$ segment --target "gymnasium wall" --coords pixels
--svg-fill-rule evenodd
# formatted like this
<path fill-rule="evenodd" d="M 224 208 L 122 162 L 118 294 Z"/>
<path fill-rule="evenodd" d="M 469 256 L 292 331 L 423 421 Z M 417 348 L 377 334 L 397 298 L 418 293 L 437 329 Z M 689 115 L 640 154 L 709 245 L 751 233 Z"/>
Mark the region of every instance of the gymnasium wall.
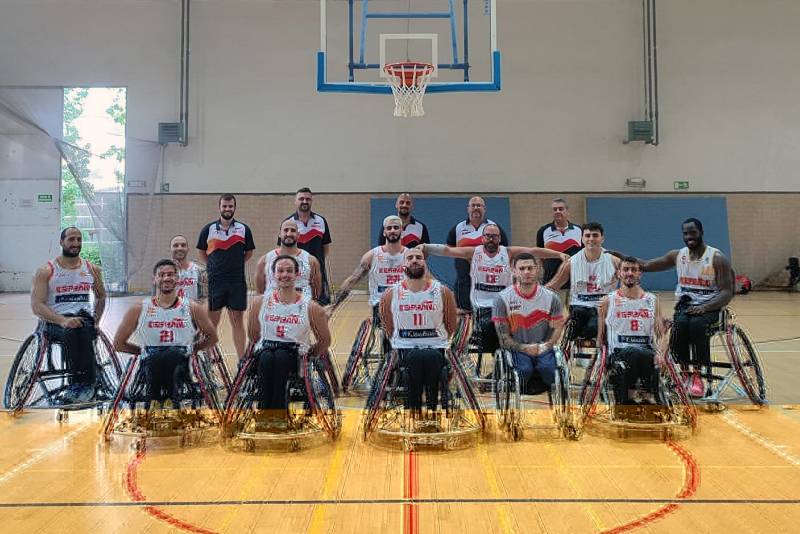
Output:
<path fill-rule="evenodd" d="M 428 95 L 424 119 L 393 120 L 390 96 L 320 94 L 315 91 L 315 55 L 319 45 L 319 3 L 315 0 L 277 1 L 192 1 L 190 127 L 190 146 L 168 148 L 164 177 L 172 192 L 289 192 L 301 184 L 326 192 L 391 191 L 477 191 L 532 192 L 548 190 L 608 192 L 623 191 L 626 177 L 646 178 L 648 192 L 671 191 L 675 180 L 690 180 L 691 192 L 796 191 L 800 164 L 800 110 L 795 97 L 800 81 L 795 55 L 800 46 L 800 3 L 795 0 L 674 0 L 658 3 L 661 146 L 623 145 L 628 120 L 643 118 L 641 2 L 637 0 L 509 0 L 499 2 L 498 40 L 503 56 L 503 90 L 498 94 Z M 154 140 L 157 122 L 178 120 L 180 2 L 176 0 L 3 0 L 0 9 L 0 86 L 128 86 L 128 135 Z"/>
<path fill-rule="evenodd" d="M 724 194 L 727 205 L 731 255 L 735 271 L 759 281 L 787 265 L 787 257 L 800 253 L 800 193 L 788 194 Z M 140 229 L 149 227 L 143 216 L 148 197 L 134 194 L 129 197 L 129 239 L 132 244 L 143 239 L 148 239 L 147 253 L 143 261 L 145 269 L 151 268 L 157 260 L 168 256 L 168 242 L 178 233 L 187 235 L 192 251 L 201 227 L 218 217 L 217 195 L 205 194 L 158 194 L 149 237 Z M 332 281 L 338 284 L 353 271 L 361 256 L 371 247 L 371 198 L 389 195 L 352 194 L 319 194 L 314 196 L 314 210 L 325 216 L 331 225 L 333 242 L 330 256 Z M 238 206 L 236 217 L 252 227 L 257 248 L 256 254 L 261 255 L 274 246 L 278 228 L 283 218 L 294 211 L 293 195 L 244 195 L 237 195 Z M 512 230 L 510 238 L 514 245 L 535 245 L 535 234 L 539 227 L 551 220 L 551 200 L 557 193 L 503 195 L 509 197 Z M 568 195 L 573 222 L 585 223 L 586 198 L 606 195 L 574 193 Z M 636 220 L 632 220 L 626 236 L 637 235 L 643 240 L 652 239 L 651 233 Z M 145 289 L 149 287 L 149 272 L 143 271 L 132 276 L 131 289 Z M 680 226 L 673 229 L 674 237 L 663 244 L 663 251 L 681 245 Z M 447 234 L 431 232 L 431 240 L 442 243 Z M 450 279 L 451 273 L 441 272 L 440 276 Z M 250 266 L 251 281 L 255 261 L 251 261 Z M 454 214 L 453 225 L 462 215 Z M 670 198 L 676 195 L 649 195 Z M 694 214 L 702 220 L 704 213 Z M 493 218 L 490 209 L 486 216 Z"/>

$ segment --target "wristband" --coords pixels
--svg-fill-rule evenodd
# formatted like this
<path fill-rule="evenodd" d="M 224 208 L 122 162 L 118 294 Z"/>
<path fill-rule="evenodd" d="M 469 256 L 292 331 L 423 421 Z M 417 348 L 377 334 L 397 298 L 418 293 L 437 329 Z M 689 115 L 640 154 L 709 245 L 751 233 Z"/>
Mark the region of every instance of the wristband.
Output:
<path fill-rule="evenodd" d="M 424 244 L 424 251 L 439 256 L 443 256 L 445 249 L 445 245 L 439 244 Z"/>
<path fill-rule="evenodd" d="M 541 355 L 548 351 L 548 347 L 546 343 L 539 343 L 538 346 L 539 351 L 539 355 Z"/>

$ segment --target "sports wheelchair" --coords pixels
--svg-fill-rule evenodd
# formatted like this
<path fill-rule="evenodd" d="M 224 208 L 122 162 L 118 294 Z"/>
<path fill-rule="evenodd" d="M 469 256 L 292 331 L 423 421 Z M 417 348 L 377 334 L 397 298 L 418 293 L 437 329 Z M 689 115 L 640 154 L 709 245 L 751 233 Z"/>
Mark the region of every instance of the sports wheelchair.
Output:
<path fill-rule="evenodd" d="M 265 412 L 258 409 L 260 398 L 257 351 L 250 347 L 246 356 L 240 365 L 231 393 L 226 404 L 224 418 L 224 435 L 234 445 L 241 445 L 245 451 L 254 451 L 259 443 L 286 446 L 291 451 L 299 450 L 302 444 L 324 436 L 334 440 L 340 435 L 342 426 L 342 414 L 336 402 L 333 387 L 328 377 L 322 357 L 314 358 L 307 354 L 298 355 L 296 364 L 290 367 L 289 379 L 286 384 L 287 416 L 280 425 L 269 426 L 269 421 L 264 418 Z"/>
<path fill-rule="evenodd" d="M 537 375 L 527 386 L 523 386 L 521 378 L 514 364 L 511 351 L 500 349 L 494 354 L 494 367 L 492 391 L 496 419 L 500 428 L 506 432 L 514 442 L 523 439 L 525 429 L 544 430 L 554 430 L 568 439 L 579 440 L 582 435 L 582 419 L 572 417 L 573 409 L 571 404 L 573 397 L 569 395 L 569 388 L 571 383 L 568 366 L 559 347 L 553 346 L 556 363 L 555 382 L 551 385 L 545 384 Z M 541 422 L 542 407 L 546 407 L 551 411 L 547 414 L 550 421 Z M 547 393 L 547 400 L 545 406 L 535 397 Z"/>
<path fill-rule="evenodd" d="M 362 425 L 362 437 L 366 441 L 374 437 L 394 442 L 402 442 L 405 450 L 410 451 L 420 446 L 441 446 L 448 450 L 456 448 L 459 444 L 467 442 L 468 438 L 485 431 L 487 422 L 485 416 L 473 391 L 461 362 L 451 350 L 445 350 L 445 364 L 441 372 L 440 387 L 440 410 L 423 410 L 418 418 L 414 417 L 411 410 L 406 409 L 408 390 L 408 369 L 403 357 L 397 350 L 392 350 L 379 369 L 366 403 L 366 410 Z"/>
<path fill-rule="evenodd" d="M 660 433 L 664 439 L 674 439 L 680 431 L 687 431 L 691 434 L 696 429 L 698 420 L 696 409 L 683 383 L 677 366 L 669 353 L 665 354 L 663 367 L 652 371 L 657 374 L 656 380 L 655 405 L 619 405 L 611 384 L 612 374 L 619 372 L 618 366 L 612 362 L 605 346 L 597 351 L 597 356 L 591 364 L 585 386 L 580 392 L 580 415 L 586 424 L 592 421 L 602 423 L 616 429 L 618 437 L 626 437 L 633 432 Z"/>
<path fill-rule="evenodd" d="M 342 381 L 342 388 L 345 393 L 352 389 L 363 389 L 369 391 L 372 387 L 376 375 L 385 360 L 388 344 L 385 333 L 378 323 L 378 318 L 374 316 L 364 320 L 361 324 L 351 349 L 350 355 L 348 359 Z"/>
<path fill-rule="evenodd" d="M 77 392 L 73 384 L 75 373 L 69 366 L 63 345 L 58 341 L 51 341 L 45 322 L 41 322 L 36 330 L 26 338 L 17 353 L 11 367 L 6 384 L 4 398 L 4 406 L 12 416 L 20 415 L 24 408 L 57 408 L 57 422 L 66 422 L 70 411 L 102 406 L 112 401 L 122 375 L 122 366 L 108 338 L 102 330 L 98 329 L 94 340 L 95 380 L 91 397 L 87 398 L 87 391 Z"/>
<path fill-rule="evenodd" d="M 715 326 L 710 341 L 711 361 L 705 372 L 698 372 L 699 376 L 707 381 L 706 390 L 701 397 L 693 399 L 696 404 L 705 406 L 712 411 L 723 411 L 728 404 L 744 401 L 748 401 L 758 407 L 768 406 L 768 391 L 763 364 L 755 344 L 751 338 L 735 321 L 735 315 L 728 306 L 720 310 L 720 322 Z M 682 377 L 687 389 L 693 377 L 692 363 L 678 361 L 683 370 Z M 673 359 L 678 360 L 673 351 Z"/>
<path fill-rule="evenodd" d="M 112 441 L 116 437 L 133 439 L 134 450 L 145 450 L 148 438 L 178 438 L 181 447 L 211 441 L 217 438 L 222 421 L 223 397 L 226 391 L 224 381 L 212 356 L 213 350 L 187 353 L 184 360 L 176 364 L 172 371 L 172 380 L 174 384 L 174 398 L 161 387 L 154 388 L 147 378 L 148 367 L 155 366 L 158 357 L 166 357 L 166 351 L 175 349 L 158 347 L 145 350 L 145 355 L 134 355 L 131 359 L 103 424 L 102 435 L 106 441 Z"/>

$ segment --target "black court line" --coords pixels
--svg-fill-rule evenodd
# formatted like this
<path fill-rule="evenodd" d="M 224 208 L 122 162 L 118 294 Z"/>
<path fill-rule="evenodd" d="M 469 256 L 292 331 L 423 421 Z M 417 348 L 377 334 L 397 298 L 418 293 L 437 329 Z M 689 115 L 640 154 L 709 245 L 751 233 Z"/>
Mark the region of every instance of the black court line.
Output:
<path fill-rule="evenodd" d="M 237 506 L 270 505 L 288 506 L 295 505 L 371 505 L 418 504 L 539 504 L 543 503 L 560 504 L 683 504 L 745 504 L 749 505 L 770 504 L 800 504 L 800 499 L 631 499 L 588 499 L 572 498 L 560 499 L 556 498 L 500 499 L 445 499 L 387 499 L 365 500 L 255 500 L 233 501 L 175 501 L 117 502 L 95 502 L 7 503 L 0 503 L 0 508 L 48 508 L 113 507 L 146 507 L 150 506 L 161 507 L 212 506 L 237 505 Z"/>

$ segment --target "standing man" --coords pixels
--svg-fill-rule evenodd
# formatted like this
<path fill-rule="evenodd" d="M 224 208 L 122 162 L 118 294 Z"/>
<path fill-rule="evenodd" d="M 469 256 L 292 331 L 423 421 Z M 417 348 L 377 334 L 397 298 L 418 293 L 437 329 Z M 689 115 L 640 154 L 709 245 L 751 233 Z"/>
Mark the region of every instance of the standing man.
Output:
<path fill-rule="evenodd" d="M 732 268 L 729 259 L 717 249 L 704 244 L 702 222 L 695 218 L 689 218 L 681 225 L 685 248 L 670 251 L 660 258 L 641 262 L 643 272 L 657 272 L 676 268 L 678 280 L 673 328 L 672 350 L 678 361 L 685 365 L 691 362 L 700 368 L 700 373 L 693 375 L 688 391 L 694 396 L 704 396 L 707 392 L 701 376 L 706 374 L 710 359 L 710 338 L 720 318 L 720 310 L 730 302 L 733 296 L 732 285 Z M 694 361 L 690 357 L 690 347 L 694 355 Z"/>
<path fill-rule="evenodd" d="M 398 196 L 396 203 L 397 212 L 402 224 L 402 235 L 400 239 L 400 244 L 407 248 L 413 248 L 420 244 L 430 243 L 430 240 L 427 228 L 423 223 L 415 219 L 411 214 L 413 207 L 413 200 L 410 194 L 404 193 Z M 386 245 L 385 225 L 379 235 L 378 246 Z"/>
<path fill-rule="evenodd" d="M 386 290 L 379 301 L 381 322 L 393 349 L 400 351 L 400 357 L 405 359 L 408 370 L 407 408 L 417 415 L 421 412 L 423 391 L 425 391 L 428 411 L 434 411 L 439 400 L 439 386 L 442 370 L 445 364 L 445 351 L 449 345 L 449 339 L 457 326 L 457 314 L 453 295 L 449 288 L 430 278 L 423 253 L 419 248 L 405 250 L 404 259 L 405 274 L 403 280 Z"/>
<path fill-rule="evenodd" d="M 557 343 L 564 325 L 561 302 L 557 294 L 543 287 L 538 284 L 539 266 L 537 259 L 532 254 L 522 253 L 513 258 L 513 267 L 516 283 L 502 291 L 494 301 L 492 317 L 501 346 L 505 349 L 511 351 L 514 366 L 521 378 L 523 391 L 533 393 L 537 388 L 537 382 L 533 380 L 535 375 L 539 377 L 538 385 L 544 385 L 547 389 L 554 384 L 557 366 L 553 346 Z"/>
<path fill-rule="evenodd" d="M 323 305 L 327 305 L 330 301 L 330 297 L 325 259 L 329 253 L 330 244 L 332 241 L 329 227 L 325 218 L 311 210 L 313 200 L 311 191 L 307 186 L 298 190 L 296 194 L 295 203 L 298 211 L 284 220 L 292 219 L 296 220 L 298 225 L 298 237 L 297 246 L 317 259 L 320 265 L 322 288 L 318 301 Z M 282 244 L 279 237 L 278 245 Z"/>
<path fill-rule="evenodd" d="M 542 248 L 546 248 L 567 254 L 571 257 L 582 248 L 581 242 L 582 228 L 569 221 L 570 211 L 566 200 L 562 198 L 555 198 L 552 203 L 553 222 L 543 226 L 537 231 L 536 246 Z M 543 272 L 542 283 L 546 284 L 555 276 L 561 264 L 561 259 L 544 259 L 543 264 Z"/>
<path fill-rule="evenodd" d="M 255 246 L 250 228 L 246 225 L 234 219 L 236 200 L 233 194 L 222 194 L 219 200 L 220 218 L 208 224 L 201 230 L 197 245 L 199 257 L 207 263 L 210 317 L 216 328 L 221 320 L 222 307 L 228 308 L 228 316 L 231 322 L 234 343 L 239 360 L 244 357 L 246 336 L 244 326 L 244 312 L 247 308 L 247 287 L 245 271 L 245 264 L 252 257 Z"/>
<path fill-rule="evenodd" d="M 99 323 L 105 308 L 106 295 L 99 267 L 78 257 L 82 248 L 82 233 L 77 227 L 68 227 L 61 232 L 60 244 L 62 248 L 62 254 L 38 268 L 34 276 L 31 298 L 31 307 L 34 314 L 44 321 L 48 338 L 52 342 L 60 343 L 64 348 L 66 366 L 71 372 L 68 402 L 86 402 L 94 397 L 97 384 L 94 342 L 97 335 L 96 327 Z M 95 303 L 90 302 L 93 294 Z"/>
<path fill-rule="evenodd" d="M 320 265 L 317 259 L 304 250 L 300 250 L 297 245 L 298 231 L 298 225 L 296 220 L 289 218 L 281 224 L 279 235 L 280 246 L 260 258 L 257 264 L 256 279 L 257 293 L 264 294 L 278 286 L 271 265 L 278 256 L 290 256 L 296 259 L 298 266 L 298 271 L 296 275 L 296 286 L 297 290 L 309 295 L 312 299 L 318 299 L 321 291 L 321 280 Z"/>
<path fill-rule="evenodd" d="M 484 200 L 480 197 L 472 197 L 468 203 L 468 210 L 469 217 L 465 220 L 458 223 L 450 230 L 446 239 L 446 244 L 452 247 L 475 246 L 481 245 L 483 241 L 483 231 L 486 225 L 495 223 L 485 217 L 486 208 Z M 457 305 L 460 310 L 471 311 L 470 295 L 472 284 L 470 273 L 470 260 L 458 258 L 454 260 L 456 272 L 456 277 L 454 289 Z M 508 239 L 503 229 L 498 226 L 500 238 L 499 245 L 508 246 Z"/>
<path fill-rule="evenodd" d="M 170 242 L 170 247 L 171 259 L 179 268 L 178 296 L 203 303 L 208 293 L 208 287 L 205 266 L 197 262 L 187 260 L 188 250 L 188 241 L 183 235 L 176 235 Z"/>

